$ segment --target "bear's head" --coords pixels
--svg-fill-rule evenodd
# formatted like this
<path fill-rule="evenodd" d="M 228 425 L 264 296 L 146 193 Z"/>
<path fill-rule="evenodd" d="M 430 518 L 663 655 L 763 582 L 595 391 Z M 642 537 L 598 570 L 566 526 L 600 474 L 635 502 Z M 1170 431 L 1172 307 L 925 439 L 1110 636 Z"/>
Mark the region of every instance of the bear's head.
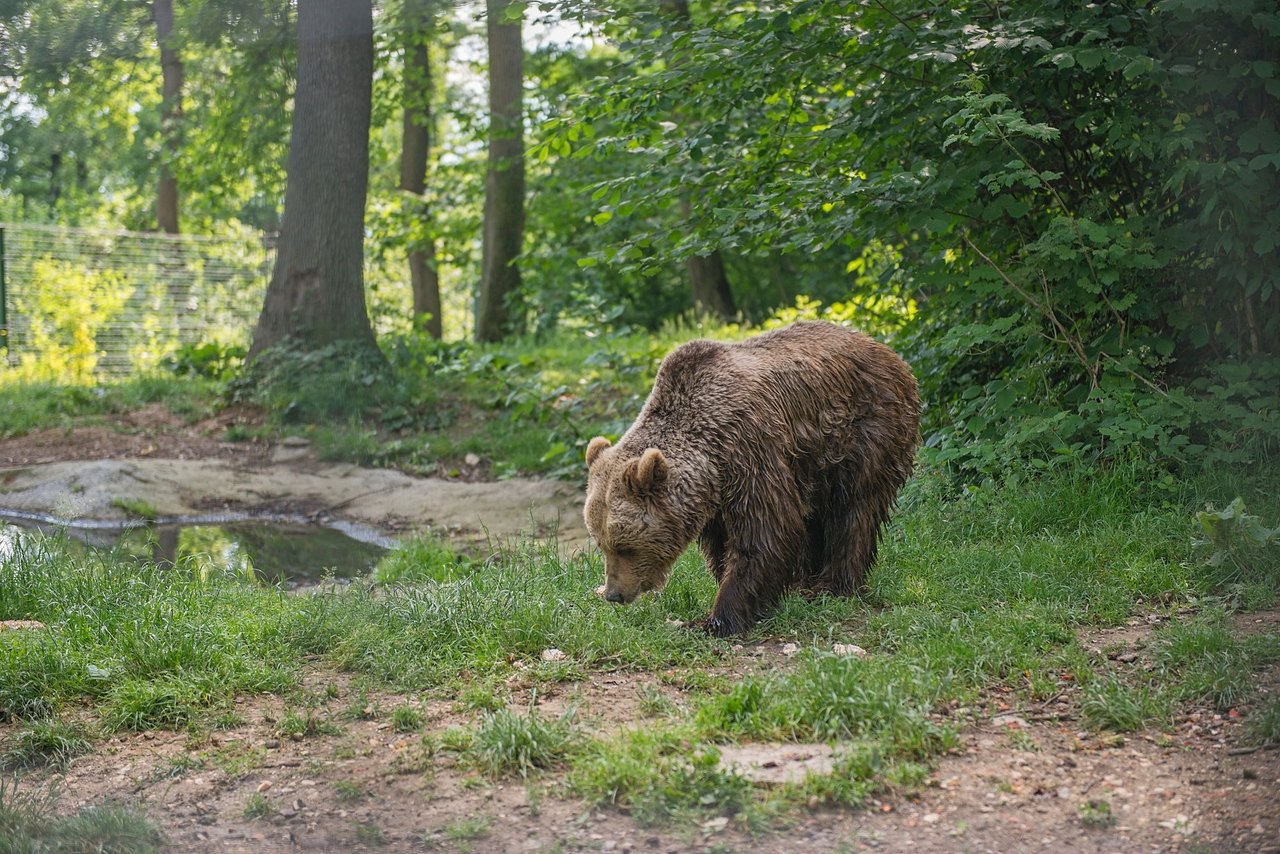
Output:
<path fill-rule="evenodd" d="M 589 443 L 586 453 L 589 477 L 584 516 L 588 530 L 603 552 L 606 563 L 606 582 L 603 593 L 608 601 L 622 604 L 629 603 L 642 593 L 661 589 L 665 584 L 671 568 L 688 543 L 685 525 L 671 496 L 672 472 L 670 462 L 658 448 L 648 448 L 639 456 L 627 456 L 603 437 L 596 437 Z"/>

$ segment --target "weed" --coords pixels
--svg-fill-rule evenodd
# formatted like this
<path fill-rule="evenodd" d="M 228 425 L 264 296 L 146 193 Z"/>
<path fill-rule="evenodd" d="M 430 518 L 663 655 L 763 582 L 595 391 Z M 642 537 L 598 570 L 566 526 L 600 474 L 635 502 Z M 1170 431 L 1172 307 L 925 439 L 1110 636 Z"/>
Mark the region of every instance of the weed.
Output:
<path fill-rule="evenodd" d="M 474 567 L 470 560 L 454 551 L 443 538 L 428 532 L 400 543 L 379 561 L 372 574 L 374 581 L 380 584 L 415 584 L 427 582 L 447 582 L 457 580 L 471 571 Z"/>
<path fill-rule="evenodd" d="M 386 844 L 387 840 L 385 834 L 379 826 L 372 822 L 357 822 L 355 826 L 355 836 L 357 841 L 363 844 L 374 847 L 380 847 Z"/>
<path fill-rule="evenodd" d="M 1272 698 L 1249 717 L 1246 728 L 1247 740 L 1256 745 L 1271 746 L 1280 745 L 1280 698 Z"/>
<path fill-rule="evenodd" d="M 1091 800 L 1078 805 L 1077 812 L 1083 824 L 1091 828 L 1103 828 L 1111 826 L 1115 821 L 1109 802 L 1105 800 Z"/>
<path fill-rule="evenodd" d="M 677 713 L 678 708 L 674 701 L 658 688 L 651 685 L 643 685 L 638 690 L 639 702 L 638 708 L 641 713 L 649 717 L 672 717 Z"/>
<path fill-rule="evenodd" d="M 562 762 L 576 746 L 579 740 L 571 715 L 555 719 L 544 718 L 535 708 L 523 715 L 504 709 L 484 714 L 466 754 L 469 761 L 486 774 L 495 777 L 517 774 L 525 776 L 533 770 L 550 768 Z"/>
<path fill-rule="evenodd" d="M 334 788 L 338 800 L 347 803 L 351 803 L 361 801 L 368 797 L 369 793 L 359 781 L 351 780 L 339 780 L 334 783 Z"/>
<path fill-rule="evenodd" d="M 17 782 L 0 778 L 0 850 L 7 852 L 35 852 L 52 851 L 85 852 L 127 852 L 131 854 L 147 854 L 164 850 L 166 843 L 165 837 L 140 814 L 129 808 L 117 806 L 93 806 L 85 808 L 73 815 L 58 815 L 57 806 L 51 796 L 30 795 L 19 791 Z"/>
<path fill-rule="evenodd" d="M 0 766 L 6 769 L 29 768 L 43 766 L 64 767 L 73 757 L 92 751 L 92 745 L 83 727 L 77 724 L 54 719 L 35 720 L 7 739 L 6 750 L 0 756 Z"/>
<path fill-rule="evenodd" d="M 315 735 L 332 735 L 341 733 L 341 729 L 332 722 L 327 715 L 322 717 L 315 709 L 307 709 L 301 712 L 291 709 L 286 711 L 277 725 L 277 732 L 282 736 L 296 740 Z"/>
<path fill-rule="evenodd" d="M 256 792 L 249 796 L 246 802 L 243 812 L 244 817 L 251 820 L 257 820 L 269 817 L 274 811 L 266 797 L 262 793 Z"/>
<path fill-rule="evenodd" d="M 265 750 L 248 745 L 242 742 L 232 742 L 215 750 L 209 758 L 213 765 L 220 770 L 229 778 L 237 781 L 250 771 L 260 766 L 266 757 Z"/>
<path fill-rule="evenodd" d="M 115 497 L 110 502 L 111 506 L 122 510 L 131 516 L 148 521 L 154 521 L 159 515 L 157 508 L 145 500 L 139 498 Z"/>
<path fill-rule="evenodd" d="M 1149 724 L 1166 720 L 1169 714 L 1169 704 L 1166 696 L 1148 685 L 1131 686 L 1112 675 L 1091 682 L 1085 689 L 1081 707 L 1085 719 L 1093 726 L 1118 732 L 1133 732 L 1144 728 Z"/>
<path fill-rule="evenodd" d="M 569 784 L 577 794 L 592 802 L 627 808 L 641 823 L 652 824 L 675 818 L 687 818 L 736 813 L 747 805 L 751 797 L 751 785 L 743 776 L 720 767 L 719 752 L 714 746 L 692 740 L 689 733 L 672 729 L 658 730 L 629 730 L 606 741 L 593 742 L 574 763 L 569 776 Z"/>
<path fill-rule="evenodd" d="M 496 711 L 506 707 L 506 701 L 496 684 L 473 682 L 466 685 L 459 696 L 458 704 L 463 710 L 474 711 Z"/>
<path fill-rule="evenodd" d="M 474 840 L 487 838 L 491 832 L 492 824 L 492 817 L 485 815 L 480 815 L 457 819 L 446 826 L 442 829 L 445 837 L 452 840 Z"/>
<path fill-rule="evenodd" d="M 392 728 L 395 732 L 404 733 L 416 731 L 422 726 L 424 718 L 421 712 L 412 706 L 402 705 L 392 710 L 391 719 Z"/>

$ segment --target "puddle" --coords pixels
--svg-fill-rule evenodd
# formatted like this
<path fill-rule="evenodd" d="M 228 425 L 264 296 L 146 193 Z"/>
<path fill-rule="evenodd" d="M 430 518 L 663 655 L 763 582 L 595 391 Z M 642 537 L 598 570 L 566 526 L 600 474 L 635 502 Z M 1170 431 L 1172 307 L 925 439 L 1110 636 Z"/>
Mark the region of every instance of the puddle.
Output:
<path fill-rule="evenodd" d="M 65 522 L 41 515 L 0 510 L 0 559 L 14 551 L 24 540 L 64 535 L 81 549 L 106 550 L 162 564 L 188 563 L 201 572 L 226 572 L 290 587 L 312 586 L 326 578 L 349 579 L 368 574 L 393 544 L 392 540 L 371 529 L 341 522 L 328 525 L 308 524 L 302 517 L 252 517 L 245 514 L 180 518 L 162 518 L 151 524 L 136 521 L 84 520 Z"/>

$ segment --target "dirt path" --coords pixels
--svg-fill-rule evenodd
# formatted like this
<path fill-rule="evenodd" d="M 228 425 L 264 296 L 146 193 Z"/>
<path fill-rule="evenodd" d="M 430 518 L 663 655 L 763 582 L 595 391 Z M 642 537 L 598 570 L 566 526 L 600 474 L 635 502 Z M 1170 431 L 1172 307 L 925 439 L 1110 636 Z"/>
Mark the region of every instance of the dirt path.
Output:
<path fill-rule="evenodd" d="M 60 783 L 63 810 L 113 799 L 139 803 L 167 833 L 176 850 L 207 851 L 608 851 L 682 854 L 712 850 L 813 852 L 871 850 L 937 852 L 966 851 L 1280 851 L 1280 753 L 1268 751 L 1231 755 L 1239 724 L 1210 717 L 1205 727 L 1188 722 L 1173 735 L 1144 734 L 1123 738 L 1079 731 L 1067 722 L 1025 722 L 988 718 L 965 728 L 959 748 L 938 763 L 921 791 L 885 793 L 858 810 L 818 807 L 756 837 L 734 822 L 648 827 L 613 809 L 593 808 L 567 795 L 563 779 L 556 774 L 495 782 L 476 776 L 447 757 L 424 753 L 420 734 L 393 732 L 388 710 L 407 703 L 422 711 L 428 732 L 471 720 L 450 703 L 390 695 L 368 698 L 371 720 L 350 720 L 351 688 L 338 674 L 314 672 L 305 680 L 313 690 L 336 684 L 317 714 L 337 723 L 338 732 L 290 740 L 276 731 L 285 703 L 271 696 L 240 700 L 235 711 L 246 723 L 194 743 L 183 733 L 122 734 L 71 764 Z M 595 674 L 587 682 L 543 689 L 539 703 L 550 715 L 571 704 L 599 736 L 645 720 L 638 703 L 641 686 L 658 686 L 649 675 Z M 793 744 L 771 748 L 781 761 L 804 751 Z M 246 808 L 260 794 L 267 814 L 248 818 Z M 661 688 L 678 704 L 694 700 L 671 688 Z M 56 776 L 45 772 L 27 784 L 52 783 Z M 1083 804 L 1092 804 L 1093 819 L 1082 819 Z"/>

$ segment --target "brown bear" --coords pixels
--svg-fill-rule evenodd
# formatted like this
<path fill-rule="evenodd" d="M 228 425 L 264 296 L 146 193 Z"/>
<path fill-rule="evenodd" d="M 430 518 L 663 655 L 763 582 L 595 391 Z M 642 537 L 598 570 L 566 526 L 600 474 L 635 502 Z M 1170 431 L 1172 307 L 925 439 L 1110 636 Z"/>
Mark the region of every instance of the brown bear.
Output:
<path fill-rule="evenodd" d="M 662 588 L 677 557 L 696 539 L 720 587 L 711 612 L 699 625 L 719 636 L 746 632 L 789 589 L 843 596 L 864 591 L 867 572 L 875 561 L 879 532 L 912 468 L 919 437 L 919 400 L 916 381 L 908 365 L 888 347 L 860 333 L 826 322 L 800 322 L 733 344 L 698 339 L 674 349 L 661 364 L 652 392 L 635 422 L 614 447 L 603 437 L 592 438 L 585 453 L 589 477 L 584 515 L 587 528 L 606 556 L 605 599 L 626 604 L 644 592 Z"/>

